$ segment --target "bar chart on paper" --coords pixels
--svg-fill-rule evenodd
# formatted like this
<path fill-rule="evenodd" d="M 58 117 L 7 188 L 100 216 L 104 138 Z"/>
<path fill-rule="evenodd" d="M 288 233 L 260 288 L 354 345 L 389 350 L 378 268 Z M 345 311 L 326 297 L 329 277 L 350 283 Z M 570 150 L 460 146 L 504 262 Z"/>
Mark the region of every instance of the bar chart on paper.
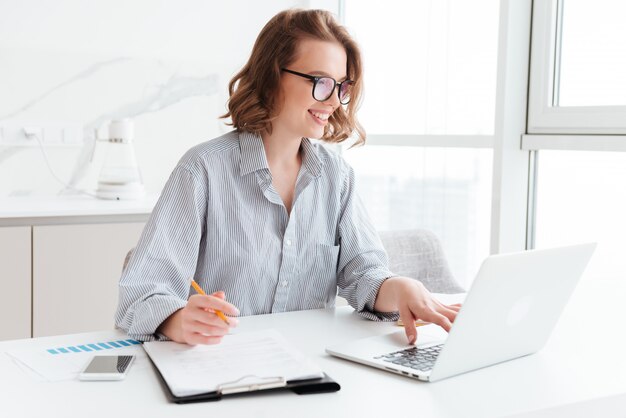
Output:
<path fill-rule="evenodd" d="M 103 335 L 81 341 L 75 339 L 63 341 L 65 344 L 47 344 L 43 341 L 40 346 L 22 350 L 15 350 L 6 352 L 23 371 L 35 377 L 49 381 L 58 381 L 76 379 L 78 375 L 92 358 L 96 355 L 136 355 L 135 368 L 145 362 L 145 354 L 139 341 L 132 339 L 121 339 L 111 334 L 107 335 Z"/>
<path fill-rule="evenodd" d="M 62 347 L 54 348 L 50 348 L 46 349 L 47 352 L 54 355 L 57 354 L 65 354 L 72 353 L 91 352 L 98 351 L 107 350 L 141 344 L 140 342 L 132 339 L 125 340 L 121 340 L 105 342 L 90 343 L 73 346 Z"/>

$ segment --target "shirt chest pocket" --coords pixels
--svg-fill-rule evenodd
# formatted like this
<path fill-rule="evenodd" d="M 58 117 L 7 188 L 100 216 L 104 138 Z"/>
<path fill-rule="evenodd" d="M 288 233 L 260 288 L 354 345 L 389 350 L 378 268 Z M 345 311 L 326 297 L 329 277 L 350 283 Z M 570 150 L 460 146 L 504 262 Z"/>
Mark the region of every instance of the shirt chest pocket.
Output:
<path fill-rule="evenodd" d="M 336 281 L 337 268 L 340 246 L 329 245 L 325 244 L 317 244 L 316 249 L 315 264 L 321 268 L 323 267 L 323 271 L 332 276 Z"/>

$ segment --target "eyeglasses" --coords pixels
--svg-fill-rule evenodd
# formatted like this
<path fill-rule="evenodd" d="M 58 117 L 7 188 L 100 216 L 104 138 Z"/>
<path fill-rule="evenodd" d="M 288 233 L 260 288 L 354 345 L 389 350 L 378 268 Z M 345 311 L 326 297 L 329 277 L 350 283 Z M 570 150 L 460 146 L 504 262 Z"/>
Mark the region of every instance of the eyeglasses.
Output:
<path fill-rule="evenodd" d="M 282 68 L 281 70 L 313 81 L 312 95 L 315 100 L 323 102 L 329 99 L 333 93 L 336 87 L 338 87 L 337 91 L 340 103 L 344 105 L 348 104 L 350 101 L 350 94 L 354 81 L 350 80 L 345 80 L 339 84 L 334 78 L 323 76 L 314 76 L 293 71 L 288 69 Z"/>

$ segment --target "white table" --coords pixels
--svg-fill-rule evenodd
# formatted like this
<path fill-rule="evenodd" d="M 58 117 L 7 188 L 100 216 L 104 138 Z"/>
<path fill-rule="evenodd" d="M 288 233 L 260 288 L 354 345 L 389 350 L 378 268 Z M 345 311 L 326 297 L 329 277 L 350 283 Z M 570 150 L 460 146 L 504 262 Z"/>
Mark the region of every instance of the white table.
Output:
<path fill-rule="evenodd" d="M 512 415 L 523 417 L 564 417 L 589 416 L 622 417 L 626 412 L 626 339 L 620 325 L 624 317 L 622 303 L 626 294 L 624 286 L 600 282 L 583 282 L 579 286 L 546 347 L 537 354 L 434 383 L 425 383 L 328 356 L 323 349 L 328 345 L 398 330 L 393 324 L 369 322 L 360 318 L 348 307 L 326 310 L 316 310 L 242 318 L 239 330 L 276 328 L 297 347 L 317 362 L 342 388 L 336 393 L 299 396 L 289 392 L 225 399 L 218 402 L 181 405 L 169 403 L 152 368 L 147 363 L 134 368 L 126 380 L 119 382 L 38 382 L 23 373 L 3 352 L 38 344 L 61 345 L 77 336 L 62 336 L 0 342 L 0 416 L 114 417 L 118 416 L 167 417 L 199 416 L 240 417 L 351 417 L 400 416 L 439 417 L 496 417 Z M 103 333 L 89 333 L 78 336 L 84 340 L 97 339 Z"/>

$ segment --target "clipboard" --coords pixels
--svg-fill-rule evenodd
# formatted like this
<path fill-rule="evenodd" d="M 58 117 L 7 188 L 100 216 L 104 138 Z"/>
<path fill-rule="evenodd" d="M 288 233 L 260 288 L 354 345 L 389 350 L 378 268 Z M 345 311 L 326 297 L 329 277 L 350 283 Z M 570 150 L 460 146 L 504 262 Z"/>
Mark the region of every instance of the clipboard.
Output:
<path fill-rule="evenodd" d="M 282 390 L 290 390 L 297 394 L 308 394 L 340 391 L 340 386 L 304 355 L 294 348 L 275 330 L 262 330 L 239 334 L 230 334 L 219 345 L 209 346 L 190 346 L 173 342 L 144 342 L 143 347 L 152 363 L 169 401 L 183 403 L 221 400 L 224 396 L 233 396 Z"/>
<path fill-rule="evenodd" d="M 221 390 L 188 396 L 178 396 L 174 395 L 161 373 L 152 360 L 150 360 L 159 378 L 160 383 L 169 401 L 179 404 L 220 401 L 223 397 L 233 397 L 272 392 L 280 390 L 289 390 L 299 395 L 325 393 L 337 392 L 341 389 L 340 385 L 331 378 L 325 372 L 322 378 L 286 381 L 281 377 L 276 377 L 266 378 L 266 381 L 262 383 L 257 382 L 249 384 L 244 380 L 222 385 Z"/>

